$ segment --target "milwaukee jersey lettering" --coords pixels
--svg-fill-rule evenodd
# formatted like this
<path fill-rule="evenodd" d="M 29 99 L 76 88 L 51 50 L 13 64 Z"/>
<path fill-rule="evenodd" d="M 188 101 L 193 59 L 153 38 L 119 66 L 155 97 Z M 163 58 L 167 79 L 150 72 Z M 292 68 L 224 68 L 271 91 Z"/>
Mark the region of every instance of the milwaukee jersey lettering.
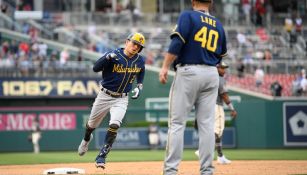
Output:
<path fill-rule="evenodd" d="M 141 55 L 137 54 L 130 58 L 129 58 L 124 54 L 123 49 L 115 49 L 116 58 L 112 58 L 108 60 L 106 58 L 107 53 L 99 59 L 97 61 L 94 65 L 93 69 L 97 70 L 102 71 L 102 81 L 100 82 L 103 87 L 114 92 L 123 93 L 127 93 L 132 89 L 132 85 L 135 79 L 137 80 L 137 83 L 143 83 L 144 76 L 145 72 L 145 63 L 144 59 Z"/>

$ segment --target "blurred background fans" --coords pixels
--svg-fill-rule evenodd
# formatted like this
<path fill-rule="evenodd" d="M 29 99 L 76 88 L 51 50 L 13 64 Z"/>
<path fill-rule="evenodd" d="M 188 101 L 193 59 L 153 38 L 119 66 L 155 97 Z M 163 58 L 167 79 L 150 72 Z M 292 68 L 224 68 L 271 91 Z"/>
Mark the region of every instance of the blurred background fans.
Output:
<path fill-rule="evenodd" d="M 13 77 L 52 76 L 58 75 L 69 76 L 93 76 L 90 68 L 96 55 L 91 53 L 98 53 L 102 54 L 119 46 L 129 33 L 137 31 L 143 32 L 148 40 L 148 44 L 142 53 L 146 58 L 146 64 L 160 67 L 169 41 L 168 37 L 181 11 L 190 8 L 190 0 L 169 0 L 27 0 L 1 0 L 0 26 L 1 30 L 0 75 Z M 230 65 L 229 73 L 226 77 L 230 85 L 248 89 L 269 95 L 271 95 L 270 85 L 276 81 L 282 86 L 281 96 L 306 95 L 306 83 L 300 83 L 306 81 L 306 76 L 299 73 L 306 68 L 307 36 L 306 22 L 307 0 L 215 0 L 211 12 L 221 20 L 225 27 L 228 40 L 228 57 L 225 61 Z M 260 86 L 256 86 L 256 69 L 262 69 L 265 74 L 261 78 L 262 82 Z"/>
<path fill-rule="evenodd" d="M 167 138 L 168 95 L 174 72 L 170 72 L 169 83 L 162 87 L 158 80 L 158 72 L 170 41 L 169 36 L 181 11 L 191 8 L 191 0 L 0 0 L 0 136 L 5 142 L 0 143 L 0 151 L 28 151 L 34 149 L 27 141 L 28 134 L 31 129 L 32 119 L 38 116 L 43 136 L 40 142 L 41 150 L 71 150 L 73 145 L 77 145 L 83 134 L 83 130 L 90 112 L 90 108 L 99 89 L 98 82 L 101 78 L 101 74 L 94 73 L 92 69 L 93 63 L 104 53 L 122 45 L 130 33 L 137 32 L 143 33 L 147 42 L 141 53 L 146 59 L 146 71 L 143 93 L 139 100 L 131 102 L 125 118 L 123 131 L 119 135 L 117 148 L 133 149 L 142 148 L 164 148 Z M 214 4 L 211 9 L 211 14 L 218 17 L 224 25 L 228 44 L 228 56 L 224 60 L 229 67 L 225 76 L 231 99 L 238 112 L 238 119 L 233 122 L 229 116 L 229 111 L 226 105 L 226 133 L 223 142 L 225 146 L 241 148 L 282 148 L 286 146 L 307 146 L 306 124 L 307 113 L 306 109 L 307 83 L 306 74 L 307 62 L 306 58 L 307 46 L 307 0 L 213 0 Z M 192 111 L 188 119 L 186 134 L 188 140 L 186 148 L 197 148 L 197 135 L 191 127 L 194 116 Z M 97 130 L 95 140 L 90 147 L 98 149 L 101 131 Z M 151 139 L 149 146 L 149 133 L 160 140 Z M 62 146 L 52 140 L 62 140 Z"/>

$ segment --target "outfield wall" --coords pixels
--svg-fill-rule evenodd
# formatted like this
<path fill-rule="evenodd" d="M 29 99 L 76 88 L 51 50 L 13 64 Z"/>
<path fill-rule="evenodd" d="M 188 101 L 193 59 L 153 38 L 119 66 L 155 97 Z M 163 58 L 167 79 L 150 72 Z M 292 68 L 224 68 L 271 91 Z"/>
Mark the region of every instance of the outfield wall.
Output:
<path fill-rule="evenodd" d="M 41 151 L 60 150 L 76 150 L 83 135 L 84 124 L 89 114 L 95 95 L 88 94 L 85 96 L 79 95 L 75 96 L 68 89 L 64 96 L 54 93 L 50 96 L 31 96 L 31 94 L 23 94 L 23 96 L 0 96 L 0 151 L 32 151 L 32 145 L 28 142 L 27 137 L 30 132 L 30 127 L 31 119 L 35 116 L 40 116 L 43 129 L 43 136 L 41 140 Z M 238 117 L 235 121 L 231 121 L 234 127 L 233 135 L 235 140 L 234 146 L 228 147 L 247 148 L 274 148 L 297 147 L 306 147 L 307 139 L 307 110 L 307 99 L 278 99 L 257 97 L 236 91 L 230 91 L 230 95 L 237 100 L 234 104 L 238 112 Z M 128 123 L 132 123 L 144 121 L 150 116 L 157 116 L 160 121 L 166 120 L 167 115 L 167 111 L 164 110 L 167 105 L 167 98 L 172 78 L 171 76 L 168 85 L 161 85 L 158 81 L 158 76 L 156 72 L 150 71 L 146 72 L 144 89 L 139 100 L 131 100 L 123 125 L 124 129 Z M 98 138 L 90 145 L 91 149 L 97 149 Z M 104 121 L 101 127 L 107 127 L 107 121 Z M 191 148 L 198 145 L 189 143 Z M 1 84 L 0 90 L 3 90 L 3 84 Z M 153 103 L 149 104 L 149 98 Z M 32 79 L 34 82 L 39 80 Z M 156 103 L 158 98 L 159 103 Z"/>

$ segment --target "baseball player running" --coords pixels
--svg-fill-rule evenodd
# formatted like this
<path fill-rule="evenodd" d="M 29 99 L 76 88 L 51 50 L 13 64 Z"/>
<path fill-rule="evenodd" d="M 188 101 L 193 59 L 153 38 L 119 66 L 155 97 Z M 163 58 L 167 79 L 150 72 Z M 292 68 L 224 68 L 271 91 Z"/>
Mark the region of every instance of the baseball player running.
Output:
<path fill-rule="evenodd" d="M 140 33 L 136 33 L 129 35 L 125 43 L 125 48 L 120 48 L 106 54 L 99 59 L 98 59 L 93 68 L 94 72 L 98 72 L 102 71 L 101 91 L 98 94 L 93 105 L 90 116 L 86 125 L 85 134 L 78 148 L 79 155 L 82 156 L 87 152 L 89 144 L 93 137 L 92 133 L 100 124 L 109 111 L 110 115 L 109 127 L 106 134 L 103 145 L 95 160 L 97 168 L 105 168 L 107 154 L 109 153 L 116 138 L 118 129 L 120 127 L 128 106 L 128 93 L 132 90 L 132 85 L 135 79 L 137 80 L 137 85 L 132 92 L 133 93 L 132 99 L 137 99 L 139 96 L 143 86 L 143 82 L 145 71 L 145 62 L 143 57 L 138 54 L 144 48 L 145 42 L 145 37 Z"/>
<path fill-rule="evenodd" d="M 199 133 L 200 175 L 213 174 L 214 167 L 212 165 L 214 149 L 214 109 L 217 96 L 219 79 L 216 66 L 227 53 L 225 32 L 220 21 L 209 13 L 209 8 L 213 0 L 191 0 L 192 4 L 193 10 L 184 11 L 180 15 L 176 26 L 171 36 L 171 42 L 163 63 L 159 76 L 159 80 L 164 85 L 167 81 L 169 66 L 176 60 L 177 71 L 170 91 L 169 110 L 169 122 L 168 139 L 166 149 L 166 153 L 163 172 L 164 175 L 175 175 L 178 171 L 178 166 L 181 160 L 183 149 L 183 137 L 187 116 L 195 105 L 196 117 L 198 123 Z"/>
<path fill-rule="evenodd" d="M 221 140 L 224 129 L 225 123 L 225 115 L 223 106 L 223 102 L 225 102 L 231 111 L 230 114 L 233 119 L 237 117 L 237 113 L 232 104 L 230 100 L 228 95 L 228 91 L 226 87 L 226 83 L 224 77 L 225 72 L 228 67 L 226 63 L 222 61 L 221 63 L 217 65 L 217 67 L 219 75 L 219 81 L 218 96 L 216 101 L 215 112 L 215 148 L 218 154 L 217 157 L 217 162 L 221 164 L 229 164 L 232 162 L 229 160 L 223 155 L 222 150 L 222 142 Z M 197 122 L 195 119 L 195 128 L 197 131 Z M 198 150 L 194 153 L 198 156 L 199 156 L 199 152 Z"/>

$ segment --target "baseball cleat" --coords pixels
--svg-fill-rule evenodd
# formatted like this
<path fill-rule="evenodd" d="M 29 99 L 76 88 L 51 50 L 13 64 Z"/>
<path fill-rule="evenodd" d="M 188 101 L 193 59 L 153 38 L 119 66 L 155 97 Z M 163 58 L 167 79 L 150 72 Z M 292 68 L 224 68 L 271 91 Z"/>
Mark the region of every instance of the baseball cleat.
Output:
<path fill-rule="evenodd" d="M 220 164 L 229 164 L 232 162 L 229 160 L 223 155 L 224 156 L 220 157 L 218 155 L 217 160 L 217 162 Z"/>
<path fill-rule="evenodd" d="M 91 141 L 93 138 L 93 134 L 90 135 L 90 140 L 89 141 L 85 141 L 83 138 L 78 148 L 78 153 L 81 157 L 82 156 L 88 151 L 88 146 Z"/>
<path fill-rule="evenodd" d="M 96 168 L 100 168 L 105 169 L 105 158 L 101 156 L 98 155 L 96 158 L 95 162 L 96 161 L 95 163 L 96 167 Z"/>
<path fill-rule="evenodd" d="M 199 150 L 197 150 L 196 149 L 195 154 L 199 159 Z"/>

